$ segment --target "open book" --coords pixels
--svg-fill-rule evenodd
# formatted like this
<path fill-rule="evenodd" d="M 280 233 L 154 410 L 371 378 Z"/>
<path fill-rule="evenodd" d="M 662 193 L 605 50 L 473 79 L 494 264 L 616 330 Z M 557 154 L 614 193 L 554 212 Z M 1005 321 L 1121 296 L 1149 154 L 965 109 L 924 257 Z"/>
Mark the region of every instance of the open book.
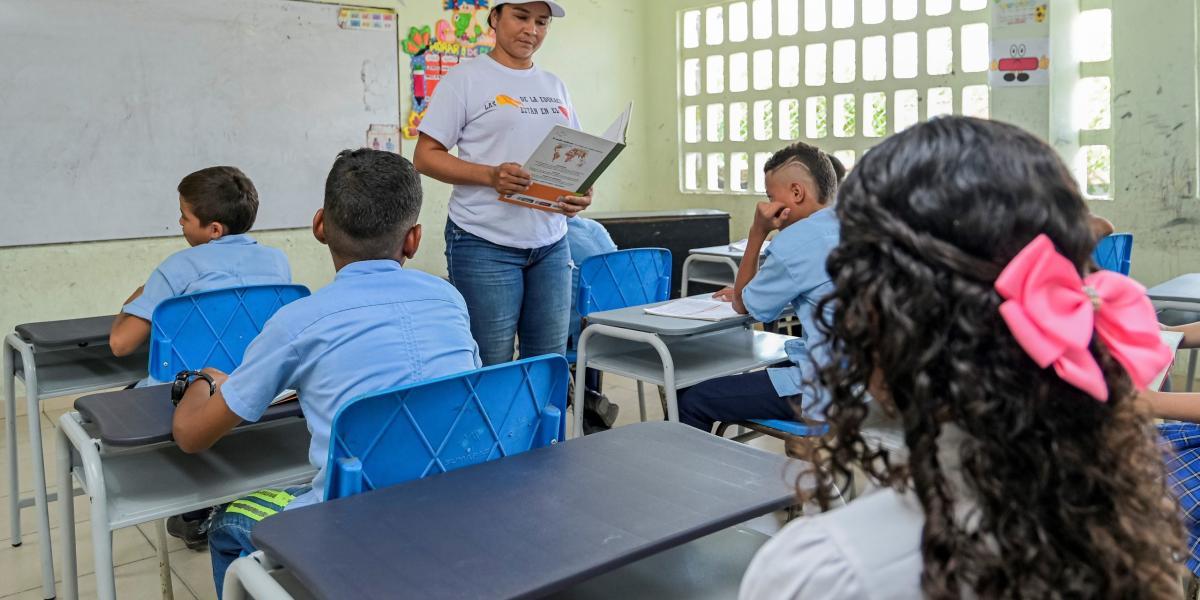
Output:
<path fill-rule="evenodd" d="M 532 184 L 524 193 L 513 195 L 500 195 L 501 201 L 546 211 L 562 213 L 558 197 L 586 193 L 625 147 L 625 139 L 632 108 L 632 101 L 601 138 L 564 126 L 555 126 L 525 163 L 524 168 L 532 174 Z"/>
<path fill-rule="evenodd" d="M 273 399 L 269 406 L 273 406 L 284 403 L 298 400 L 298 393 L 294 390 L 286 389 L 273 398 Z"/>
<path fill-rule="evenodd" d="M 658 306 L 645 308 L 645 313 L 653 315 L 711 321 L 718 321 L 745 317 L 733 309 L 732 303 L 712 298 L 710 294 L 677 299 Z"/>

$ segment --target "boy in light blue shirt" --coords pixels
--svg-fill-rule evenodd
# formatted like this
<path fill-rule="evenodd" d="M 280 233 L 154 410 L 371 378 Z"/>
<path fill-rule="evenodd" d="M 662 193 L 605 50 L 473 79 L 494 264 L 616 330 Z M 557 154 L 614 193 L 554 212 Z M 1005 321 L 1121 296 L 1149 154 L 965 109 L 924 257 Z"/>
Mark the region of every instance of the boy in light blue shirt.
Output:
<path fill-rule="evenodd" d="M 417 221 L 421 202 L 421 182 L 410 162 L 394 153 L 364 149 L 341 152 L 327 178 L 324 207 L 315 214 L 313 236 L 329 246 L 337 274 L 333 282 L 310 296 L 282 307 L 268 322 L 247 349 L 242 365 L 227 376 L 214 369 L 205 370 L 217 385 L 211 396 L 208 384 L 191 385 L 174 414 L 173 435 L 180 448 L 189 453 L 202 452 L 242 421 L 257 421 L 279 391 L 296 389 L 311 435 L 309 462 L 320 470 L 310 486 L 281 490 L 265 490 L 237 501 L 217 513 L 208 532 L 216 590 L 221 594 L 226 569 L 241 553 L 253 551 L 249 533 L 260 519 L 280 511 L 323 501 L 331 419 L 340 407 L 357 396 L 401 385 L 477 369 L 481 364 L 463 297 L 446 281 L 423 272 L 401 268 L 404 260 L 416 254 L 422 233 Z"/>
<path fill-rule="evenodd" d="M 822 419 L 828 395 L 818 384 L 812 360 L 822 363 L 825 354 L 817 328 L 818 304 L 833 288 L 824 263 L 839 240 L 839 226 L 833 206 L 837 186 L 846 172 L 839 160 L 808 144 L 796 143 L 774 154 L 764 166 L 768 201 L 758 203 L 748 238 L 745 256 L 758 256 L 768 234 L 779 229 L 765 254 L 761 270 L 757 260 L 742 259 L 734 287 L 717 292 L 714 297 L 732 301 L 735 310 L 765 323 L 775 321 L 790 306 L 803 327 L 801 337 L 784 344 L 790 364 L 777 368 L 714 379 L 688 388 L 679 396 L 679 415 L 683 423 L 711 432 L 714 422 L 735 422 L 750 419 Z"/>
<path fill-rule="evenodd" d="M 146 283 L 131 295 L 112 326 L 109 343 L 115 356 L 125 356 L 137 350 L 149 338 L 151 316 L 157 305 L 168 298 L 195 292 L 246 285 L 287 284 L 291 282 L 290 268 L 286 255 L 278 249 L 260 245 L 247 234 L 255 220 L 259 204 L 257 192 L 251 180 L 236 167 L 218 166 L 197 171 L 183 178 L 178 186 L 180 215 L 179 224 L 190 247 L 172 254 L 153 271 Z M 147 379 L 138 385 L 163 383 Z"/>
<path fill-rule="evenodd" d="M 579 269 L 584 261 L 594 256 L 617 251 L 618 248 L 603 225 L 596 221 L 579 216 L 567 220 L 568 229 L 566 238 L 570 249 L 572 268 L 572 286 L 568 349 L 573 351 L 581 330 L 581 317 L 578 309 Z M 585 401 L 584 430 L 587 434 L 611 428 L 620 412 L 618 406 L 609 402 L 601 392 L 601 380 L 599 371 L 588 368 L 585 375 L 586 392 Z"/>

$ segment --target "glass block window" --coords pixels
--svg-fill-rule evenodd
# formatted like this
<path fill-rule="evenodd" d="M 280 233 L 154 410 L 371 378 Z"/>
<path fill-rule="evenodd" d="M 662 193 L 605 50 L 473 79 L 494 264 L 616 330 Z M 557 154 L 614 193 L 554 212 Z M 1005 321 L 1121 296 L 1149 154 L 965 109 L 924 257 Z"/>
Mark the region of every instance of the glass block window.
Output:
<path fill-rule="evenodd" d="M 986 117 L 991 113 L 987 82 L 990 6 L 988 0 L 733 0 L 682 10 L 677 15 L 679 92 L 680 188 L 686 192 L 713 194 L 763 194 L 762 166 L 770 154 L 796 139 L 815 144 L 851 164 L 882 139 L 920 121 L 949 113 Z M 1082 131 L 1092 135 L 1110 126 L 1111 111 L 1096 98 Z M 1107 82 L 1089 81 L 1089 99 L 1112 93 Z M 1111 60 L 1111 42 L 1089 50 L 1097 60 Z M 1102 24 L 1105 18 L 1097 13 L 1080 20 Z M 1093 162 L 1107 160 L 1108 153 L 1092 152 Z"/>

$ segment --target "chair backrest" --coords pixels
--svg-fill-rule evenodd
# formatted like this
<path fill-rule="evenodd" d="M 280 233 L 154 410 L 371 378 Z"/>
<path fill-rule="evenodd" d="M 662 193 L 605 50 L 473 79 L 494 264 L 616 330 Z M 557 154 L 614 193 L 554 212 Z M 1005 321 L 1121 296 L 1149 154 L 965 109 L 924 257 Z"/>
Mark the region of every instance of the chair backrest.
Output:
<path fill-rule="evenodd" d="M 1133 245 L 1133 235 L 1129 233 L 1115 233 L 1105 237 L 1099 241 L 1093 253 L 1093 258 L 1099 267 L 1103 269 L 1118 272 L 1124 275 L 1128 275 L 1131 268 L 1131 257 Z"/>
<path fill-rule="evenodd" d="M 342 406 L 333 418 L 327 465 L 326 499 L 344 497 L 480 463 L 557 443 L 565 438 L 565 419 L 568 373 L 566 360 L 560 355 L 544 355 L 403 386 L 359 397 Z"/>
<path fill-rule="evenodd" d="M 592 256 L 580 264 L 580 281 L 577 304 L 580 315 L 585 317 L 593 312 L 623 308 L 667 300 L 670 294 L 672 257 L 669 250 L 661 248 L 636 248 Z"/>
<path fill-rule="evenodd" d="M 229 372 L 241 364 L 246 347 L 258 335 L 269 318 L 284 305 L 310 295 L 309 289 L 300 285 L 257 285 L 204 291 L 170 298 L 160 303 L 152 312 L 149 363 L 149 375 L 158 381 L 171 381 L 179 371 L 211 367 Z"/>

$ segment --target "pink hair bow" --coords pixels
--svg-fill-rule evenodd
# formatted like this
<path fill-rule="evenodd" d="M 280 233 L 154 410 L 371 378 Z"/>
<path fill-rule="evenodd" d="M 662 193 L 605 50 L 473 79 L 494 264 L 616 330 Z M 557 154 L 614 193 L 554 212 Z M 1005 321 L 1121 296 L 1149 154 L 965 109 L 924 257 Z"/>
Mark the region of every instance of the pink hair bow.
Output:
<path fill-rule="evenodd" d="M 1144 389 L 1173 359 L 1173 355 L 1161 340 L 1155 312 L 1142 286 L 1128 277 L 1109 271 L 1100 271 L 1081 279 L 1074 265 L 1057 251 L 1049 238 L 1041 233 L 1011 260 L 995 282 L 995 288 L 1004 299 L 999 311 L 1018 343 L 1041 368 L 1052 366 L 1062 379 L 1100 401 L 1107 401 L 1109 390 L 1099 365 L 1088 349 L 1094 332 L 1099 335 L 1112 355 L 1127 371 L 1136 389 Z"/>

